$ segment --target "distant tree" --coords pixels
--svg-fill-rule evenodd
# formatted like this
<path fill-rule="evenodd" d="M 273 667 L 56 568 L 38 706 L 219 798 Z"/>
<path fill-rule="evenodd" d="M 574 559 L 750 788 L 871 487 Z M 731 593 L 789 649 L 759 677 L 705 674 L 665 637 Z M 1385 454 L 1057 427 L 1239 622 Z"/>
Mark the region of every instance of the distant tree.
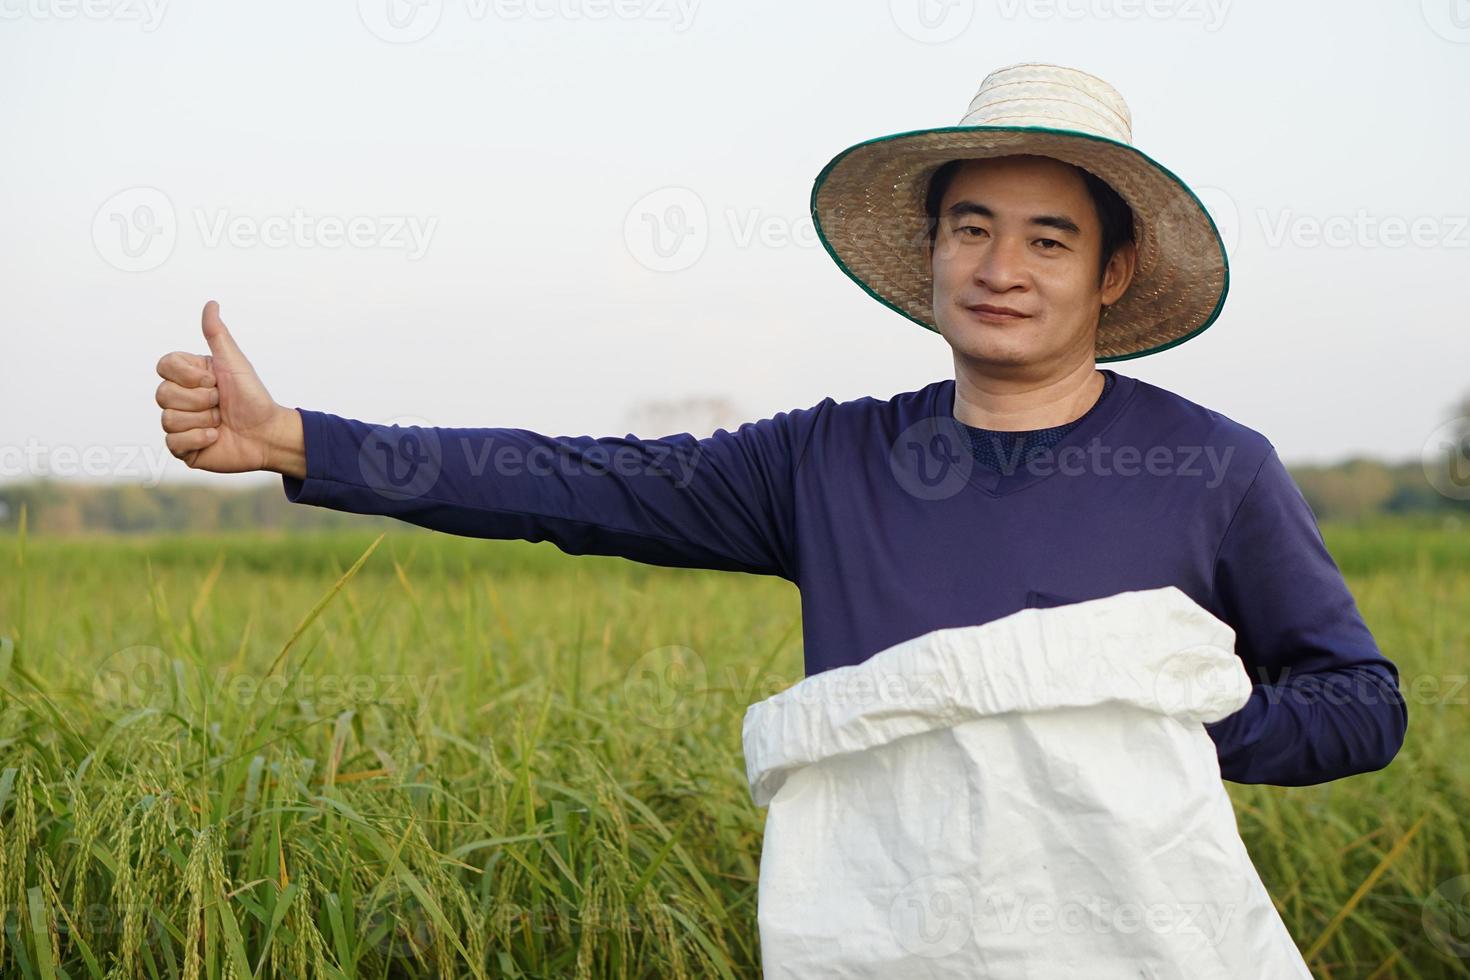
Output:
<path fill-rule="evenodd" d="M 1440 489 L 1453 488 L 1461 492 L 1443 496 L 1459 505 L 1470 506 L 1466 498 L 1470 495 L 1470 391 L 1468 391 L 1453 408 L 1449 426 L 1448 441 L 1437 446 L 1443 450 L 1443 457 L 1438 462 L 1440 478 L 1436 483 Z M 1434 460 L 1426 459 L 1425 464 L 1432 467 L 1436 465 Z"/>
<path fill-rule="evenodd" d="M 1394 496 L 1397 486 L 1386 465 L 1374 460 L 1358 458 L 1333 466 L 1297 467 L 1291 474 L 1319 520 L 1355 520 L 1382 509 Z"/>
<path fill-rule="evenodd" d="M 148 488 L 134 484 L 125 484 L 117 488 L 116 506 L 117 526 L 119 530 L 134 532 L 139 531 L 149 531 L 157 529 L 162 524 L 163 507 L 158 495 L 150 492 Z"/>
<path fill-rule="evenodd" d="M 62 499 L 48 503 L 34 519 L 33 527 L 36 533 L 49 535 L 54 534 L 62 535 L 79 533 L 85 529 L 83 514 L 77 499 Z M 28 523 L 33 519 L 28 517 Z"/>
<path fill-rule="evenodd" d="M 192 530 L 211 531 L 219 529 L 220 495 L 204 487 L 188 487 L 182 491 L 177 509 L 186 526 Z"/>
<path fill-rule="evenodd" d="M 92 484 L 44 478 L 0 486 L 0 531 L 14 531 L 24 505 L 29 528 L 37 534 L 58 535 L 85 531 L 198 533 L 276 529 L 387 528 L 406 529 L 402 522 L 289 503 L 278 480 L 240 490 L 184 483 L 150 488 L 139 484 Z M 1444 493 L 1434 485 L 1470 486 L 1470 394 L 1468 390 L 1452 409 L 1452 436 L 1441 466 L 1456 467 L 1448 481 L 1430 480 L 1435 462 L 1416 459 L 1389 464 L 1370 458 L 1355 458 L 1334 465 L 1290 466 L 1290 473 L 1319 520 L 1355 520 L 1375 513 L 1398 514 L 1434 513 L 1470 515 L 1470 499 Z M 760 417 L 743 414 L 728 397 L 715 395 L 698 395 L 636 403 L 628 414 L 629 432 L 640 437 L 659 437 L 686 432 L 703 439 L 721 427 L 734 432 L 741 423 Z"/>
<path fill-rule="evenodd" d="M 1470 467 L 1470 390 L 1457 405 L 1455 449 L 1452 455 L 1452 464 L 1462 468 L 1458 475 L 1458 482 L 1470 482 L 1470 473 L 1463 472 L 1465 468 Z"/>

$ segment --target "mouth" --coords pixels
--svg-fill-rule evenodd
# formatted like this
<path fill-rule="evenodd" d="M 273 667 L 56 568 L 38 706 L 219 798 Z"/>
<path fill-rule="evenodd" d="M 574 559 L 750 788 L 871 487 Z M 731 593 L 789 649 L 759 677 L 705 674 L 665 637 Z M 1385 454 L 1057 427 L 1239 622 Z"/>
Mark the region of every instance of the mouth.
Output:
<path fill-rule="evenodd" d="M 1008 323 L 1028 318 L 1029 314 L 1024 314 L 1011 308 L 989 304 L 977 304 L 964 307 L 976 318 L 988 323 Z"/>

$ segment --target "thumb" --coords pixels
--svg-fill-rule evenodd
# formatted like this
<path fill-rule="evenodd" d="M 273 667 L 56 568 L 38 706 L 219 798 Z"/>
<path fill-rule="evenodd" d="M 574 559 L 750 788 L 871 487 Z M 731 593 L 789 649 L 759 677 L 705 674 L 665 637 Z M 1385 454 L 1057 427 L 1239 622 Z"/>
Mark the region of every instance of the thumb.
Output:
<path fill-rule="evenodd" d="M 217 301 L 209 300 L 204 308 L 202 319 L 202 330 L 213 357 L 227 364 L 249 364 L 234 340 L 228 329 L 219 317 L 219 307 Z"/>

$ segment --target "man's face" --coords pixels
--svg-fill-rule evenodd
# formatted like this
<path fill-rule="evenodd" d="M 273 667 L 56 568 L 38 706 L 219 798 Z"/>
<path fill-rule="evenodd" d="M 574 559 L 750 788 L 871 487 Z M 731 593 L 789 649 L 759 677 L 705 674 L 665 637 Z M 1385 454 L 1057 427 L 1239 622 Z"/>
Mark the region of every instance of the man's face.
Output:
<path fill-rule="evenodd" d="M 1098 274 L 1101 245 L 1101 223 L 1082 176 L 1068 164 L 1042 156 L 1011 156 L 966 162 L 957 170 L 941 202 L 932 258 L 934 312 L 937 326 L 959 358 L 1000 367 L 1066 367 L 1095 356 L 1095 337 L 1100 306 L 1121 296 L 1132 273 L 1132 246 L 1119 249 L 1101 283 Z M 996 318 L 970 309 L 982 304 L 1016 310 L 1023 316 Z"/>

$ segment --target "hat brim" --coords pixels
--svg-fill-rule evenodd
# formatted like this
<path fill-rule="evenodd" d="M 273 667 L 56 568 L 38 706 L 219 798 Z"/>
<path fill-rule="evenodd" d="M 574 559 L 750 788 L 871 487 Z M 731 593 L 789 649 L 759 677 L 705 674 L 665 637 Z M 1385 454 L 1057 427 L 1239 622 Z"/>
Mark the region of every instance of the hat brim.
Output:
<path fill-rule="evenodd" d="M 1132 283 L 1098 326 L 1097 362 L 1124 360 L 1166 350 L 1198 335 L 1218 318 L 1229 289 L 1228 256 L 1213 219 L 1193 191 L 1172 172 L 1132 146 L 1089 133 L 1043 127 L 959 126 L 908 131 L 855 144 L 833 158 L 816 178 L 811 195 L 811 213 L 819 239 L 842 271 L 878 301 L 936 333 L 924 197 L 931 174 L 947 160 L 1029 154 L 1048 156 L 1082 167 L 1113 187 L 1133 210 L 1138 258 Z"/>

